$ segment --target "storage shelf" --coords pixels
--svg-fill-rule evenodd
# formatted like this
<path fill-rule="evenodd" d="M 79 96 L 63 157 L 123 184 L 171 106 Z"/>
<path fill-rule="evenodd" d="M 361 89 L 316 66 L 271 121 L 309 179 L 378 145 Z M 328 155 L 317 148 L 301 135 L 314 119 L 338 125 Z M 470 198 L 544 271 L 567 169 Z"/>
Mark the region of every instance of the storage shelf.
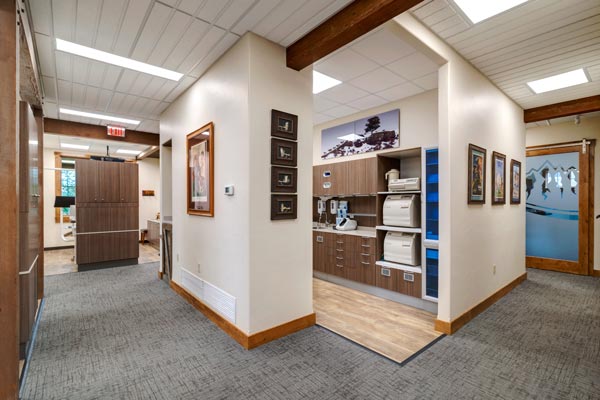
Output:
<path fill-rule="evenodd" d="M 417 233 L 421 233 L 423 229 L 419 228 L 403 227 L 389 226 L 381 225 L 376 227 L 377 230 L 391 231 L 398 232 Z"/>
<path fill-rule="evenodd" d="M 376 265 L 383 267 L 397 269 L 402 270 L 407 272 L 422 273 L 422 270 L 420 266 L 416 266 L 408 265 L 392 262 L 381 260 L 380 261 L 376 261 Z"/>
<path fill-rule="evenodd" d="M 374 214 L 362 213 L 358 213 L 348 212 L 347 214 L 350 218 L 357 217 L 375 217 L 378 215 Z"/>
<path fill-rule="evenodd" d="M 412 191 L 404 191 L 388 192 L 390 191 L 384 192 L 378 192 L 379 195 L 394 195 L 413 194 L 421 194 L 421 191 L 419 190 L 416 190 Z"/>

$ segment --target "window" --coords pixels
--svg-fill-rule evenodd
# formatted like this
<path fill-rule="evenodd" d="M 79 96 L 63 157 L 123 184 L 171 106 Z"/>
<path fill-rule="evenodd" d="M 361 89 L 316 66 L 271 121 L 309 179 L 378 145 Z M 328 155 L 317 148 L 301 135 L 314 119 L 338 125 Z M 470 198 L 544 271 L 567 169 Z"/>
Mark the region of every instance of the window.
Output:
<path fill-rule="evenodd" d="M 55 153 L 55 192 L 56 196 L 76 196 L 76 186 L 75 163 L 76 159 L 81 157 L 71 156 L 66 156 L 59 153 Z M 64 222 L 70 222 L 67 216 L 69 213 L 69 208 L 63 208 Z M 60 223 L 60 209 L 56 208 L 55 211 L 55 222 Z"/>

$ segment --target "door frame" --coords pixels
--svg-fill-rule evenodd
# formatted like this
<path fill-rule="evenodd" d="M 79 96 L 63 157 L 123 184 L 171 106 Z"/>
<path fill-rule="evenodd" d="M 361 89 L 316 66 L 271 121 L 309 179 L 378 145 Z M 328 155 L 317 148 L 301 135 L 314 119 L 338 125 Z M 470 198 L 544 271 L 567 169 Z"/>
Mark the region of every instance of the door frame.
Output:
<path fill-rule="evenodd" d="M 526 267 L 583 275 L 593 275 L 594 243 L 594 161 L 595 139 L 584 139 L 580 142 L 569 142 L 526 147 L 526 157 L 575 152 L 579 152 L 579 225 L 578 229 L 579 241 L 578 261 L 559 260 L 539 257 L 526 256 Z"/>

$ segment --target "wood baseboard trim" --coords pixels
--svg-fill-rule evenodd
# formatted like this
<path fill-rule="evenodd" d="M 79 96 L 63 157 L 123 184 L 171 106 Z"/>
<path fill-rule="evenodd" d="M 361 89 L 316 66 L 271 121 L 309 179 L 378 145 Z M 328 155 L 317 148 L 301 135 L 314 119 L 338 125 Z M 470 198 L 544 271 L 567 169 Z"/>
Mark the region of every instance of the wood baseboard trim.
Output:
<path fill-rule="evenodd" d="M 518 285 L 527 279 L 527 274 L 526 272 L 521 275 L 478 304 L 467 311 L 457 318 L 450 322 L 440 320 L 436 319 L 434 323 L 434 329 L 439 332 L 450 335 L 454 333 L 492 305 L 507 294 Z"/>
<path fill-rule="evenodd" d="M 172 280 L 170 280 L 170 287 L 193 306 L 243 347 L 248 350 L 255 348 L 261 345 L 288 335 L 316 324 L 316 314 L 312 313 L 306 316 L 285 323 L 254 334 L 248 335 L 233 324 L 225 319 L 214 311 L 200 300 L 190 293 L 184 288 Z"/>
<path fill-rule="evenodd" d="M 158 279 L 162 280 L 163 278 L 163 273 L 162 271 L 158 271 Z"/>
<path fill-rule="evenodd" d="M 596 277 L 600 277 L 600 270 L 593 270 L 592 273 L 593 276 Z"/>

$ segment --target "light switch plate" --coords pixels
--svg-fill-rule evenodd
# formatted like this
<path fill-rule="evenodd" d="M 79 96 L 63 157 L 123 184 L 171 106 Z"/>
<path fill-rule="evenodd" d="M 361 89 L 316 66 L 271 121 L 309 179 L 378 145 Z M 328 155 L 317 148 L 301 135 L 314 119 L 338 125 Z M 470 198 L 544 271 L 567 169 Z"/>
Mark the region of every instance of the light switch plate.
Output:
<path fill-rule="evenodd" d="M 234 194 L 234 185 L 226 185 L 224 190 L 224 194 L 228 196 L 233 196 Z"/>

